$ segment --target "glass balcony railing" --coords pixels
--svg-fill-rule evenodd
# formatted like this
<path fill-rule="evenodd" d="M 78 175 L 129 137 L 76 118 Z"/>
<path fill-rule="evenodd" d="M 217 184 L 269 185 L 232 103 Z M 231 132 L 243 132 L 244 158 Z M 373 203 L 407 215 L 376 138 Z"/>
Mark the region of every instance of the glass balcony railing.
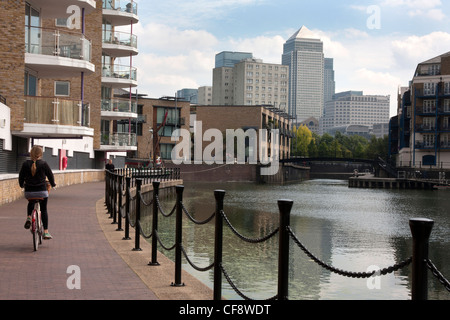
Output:
<path fill-rule="evenodd" d="M 121 45 L 136 48 L 137 50 L 137 36 L 129 33 L 117 31 L 104 31 L 103 34 L 103 43 Z"/>
<path fill-rule="evenodd" d="M 82 33 L 71 32 L 54 29 L 48 29 L 37 27 L 25 27 L 25 52 L 28 53 L 63 57 L 87 61 L 91 61 L 91 43 Z"/>
<path fill-rule="evenodd" d="M 90 104 L 79 100 L 75 100 L 63 99 L 55 97 L 47 97 L 25 96 L 24 102 L 25 104 L 25 116 L 24 122 L 28 123 L 54 125 L 78 126 L 89 127 L 90 123 Z"/>
<path fill-rule="evenodd" d="M 137 15 L 137 3 L 129 0 L 103 0 L 103 9 L 116 10 L 134 14 Z"/>
<path fill-rule="evenodd" d="M 137 143 L 136 134 L 128 133 L 115 133 L 111 134 L 107 132 L 102 132 L 101 141 L 101 145 L 108 146 L 134 147 L 136 147 Z"/>
<path fill-rule="evenodd" d="M 102 77 L 114 78 L 119 79 L 127 79 L 135 81 L 137 80 L 137 69 L 134 67 L 127 66 L 121 65 L 103 65 L 102 72 Z"/>
<path fill-rule="evenodd" d="M 129 113 L 137 113 L 137 103 L 134 101 L 117 100 L 113 100 L 103 99 L 102 101 L 102 105 L 101 110 L 104 111 L 120 112 Z"/>

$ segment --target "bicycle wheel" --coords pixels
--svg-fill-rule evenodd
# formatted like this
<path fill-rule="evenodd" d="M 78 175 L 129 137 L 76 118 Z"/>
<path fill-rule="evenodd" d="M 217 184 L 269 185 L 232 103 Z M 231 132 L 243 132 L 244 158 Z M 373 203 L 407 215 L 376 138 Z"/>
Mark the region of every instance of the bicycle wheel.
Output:
<path fill-rule="evenodd" d="M 36 251 L 38 250 L 39 242 L 38 236 L 39 238 L 38 231 L 38 211 L 35 209 L 33 209 L 32 216 L 31 233 L 32 233 L 33 241 L 33 245 L 34 251 Z"/>

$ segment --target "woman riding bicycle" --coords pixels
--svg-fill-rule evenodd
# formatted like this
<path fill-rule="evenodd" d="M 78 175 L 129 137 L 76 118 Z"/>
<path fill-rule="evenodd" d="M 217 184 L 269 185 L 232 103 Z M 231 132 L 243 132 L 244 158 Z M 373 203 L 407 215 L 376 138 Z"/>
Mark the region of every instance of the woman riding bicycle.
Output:
<path fill-rule="evenodd" d="M 43 155 L 43 149 L 39 146 L 33 146 L 30 152 L 30 160 L 25 161 L 23 164 L 19 174 L 19 184 L 21 188 L 25 188 L 25 198 L 30 199 L 42 198 L 43 199 L 40 203 L 41 212 L 44 229 L 44 239 L 53 239 L 48 230 L 48 214 L 47 210 L 48 194 L 46 177 L 52 187 L 56 186 L 53 173 L 47 163 L 41 159 Z M 29 202 L 27 209 L 27 219 L 24 227 L 29 230 L 31 223 L 31 216 L 34 206 L 33 202 Z"/>

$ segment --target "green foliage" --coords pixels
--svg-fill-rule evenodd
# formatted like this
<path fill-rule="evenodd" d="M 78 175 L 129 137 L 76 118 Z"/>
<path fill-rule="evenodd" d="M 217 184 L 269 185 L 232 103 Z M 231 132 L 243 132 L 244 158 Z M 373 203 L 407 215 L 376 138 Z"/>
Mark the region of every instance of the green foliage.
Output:
<path fill-rule="evenodd" d="M 327 133 L 320 136 L 314 134 L 305 126 L 300 126 L 298 129 L 294 127 L 295 136 L 292 142 L 292 156 L 315 157 L 331 157 L 344 158 L 374 159 L 378 157 L 387 159 L 388 153 L 388 137 L 380 138 L 373 136 L 369 140 L 364 137 L 355 135 L 353 136 L 346 136 L 338 131 L 334 137 Z"/>

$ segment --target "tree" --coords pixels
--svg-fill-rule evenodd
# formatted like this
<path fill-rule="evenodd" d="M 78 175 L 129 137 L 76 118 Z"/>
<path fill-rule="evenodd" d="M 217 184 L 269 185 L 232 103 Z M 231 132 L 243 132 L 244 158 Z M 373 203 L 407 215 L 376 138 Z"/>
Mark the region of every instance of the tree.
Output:
<path fill-rule="evenodd" d="M 309 154 L 309 146 L 313 138 L 312 134 L 308 127 L 304 125 L 301 125 L 300 127 L 295 130 L 294 153 L 294 155 L 307 157 Z"/>

